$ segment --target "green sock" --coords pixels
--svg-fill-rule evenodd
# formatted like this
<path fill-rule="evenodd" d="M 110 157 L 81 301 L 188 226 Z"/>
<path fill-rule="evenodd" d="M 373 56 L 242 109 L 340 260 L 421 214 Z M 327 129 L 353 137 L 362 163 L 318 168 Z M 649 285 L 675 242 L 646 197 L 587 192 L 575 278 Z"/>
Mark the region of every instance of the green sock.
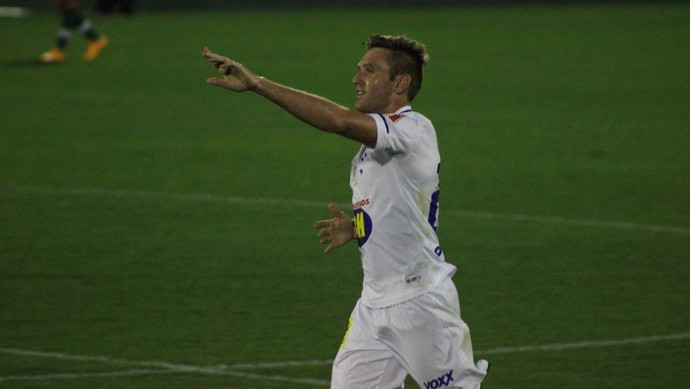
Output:
<path fill-rule="evenodd" d="M 100 38 L 100 34 L 93 29 L 92 24 L 89 20 L 85 20 L 80 27 L 80 32 L 90 41 L 95 41 L 99 39 Z"/>
<path fill-rule="evenodd" d="M 99 39 L 101 35 L 94 30 L 92 29 L 85 33 L 86 38 L 91 41 L 95 41 Z"/>
<path fill-rule="evenodd" d="M 93 41 L 100 39 L 100 34 L 94 30 L 92 24 L 85 16 L 81 10 L 70 10 L 63 13 L 63 22 L 62 24 L 63 28 L 71 31 L 79 29 L 79 32 L 87 38 L 88 40 Z M 59 42 L 58 45 L 59 48 Z"/>
<path fill-rule="evenodd" d="M 62 51 L 64 51 L 66 47 L 69 40 L 70 39 L 62 38 L 64 37 L 60 37 L 57 39 L 56 46 Z"/>
<path fill-rule="evenodd" d="M 60 29 L 58 33 L 58 37 L 56 41 L 56 47 L 60 49 L 62 51 L 64 51 L 67 45 L 71 39 L 73 34 L 70 30 L 64 27 Z"/>

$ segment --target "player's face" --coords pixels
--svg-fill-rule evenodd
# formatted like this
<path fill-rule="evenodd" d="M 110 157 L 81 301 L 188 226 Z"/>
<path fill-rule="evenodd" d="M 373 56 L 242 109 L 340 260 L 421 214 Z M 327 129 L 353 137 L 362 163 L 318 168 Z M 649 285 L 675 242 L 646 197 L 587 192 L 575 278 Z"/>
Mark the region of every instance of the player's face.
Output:
<path fill-rule="evenodd" d="M 396 111 L 391 106 L 393 99 L 393 92 L 394 82 L 390 78 L 390 68 L 387 61 L 390 51 L 383 48 L 372 48 L 365 53 L 358 65 L 358 71 L 353 80 L 356 90 L 356 109 L 361 112 L 368 113 L 388 113 Z"/>

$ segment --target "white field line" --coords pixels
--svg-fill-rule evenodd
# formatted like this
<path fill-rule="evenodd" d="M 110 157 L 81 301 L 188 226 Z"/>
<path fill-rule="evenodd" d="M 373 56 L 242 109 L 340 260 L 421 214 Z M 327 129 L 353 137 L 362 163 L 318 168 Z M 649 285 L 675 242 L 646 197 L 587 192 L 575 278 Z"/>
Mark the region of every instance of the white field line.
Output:
<path fill-rule="evenodd" d="M 188 193 L 149 192 L 143 191 L 113 190 L 69 188 L 15 187 L 0 187 L 2 190 L 20 193 L 30 193 L 44 195 L 93 196 L 131 198 L 152 199 L 166 199 L 182 201 L 221 203 L 262 206 L 290 206 L 308 208 L 326 208 L 328 202 L 321 201 L 238 197 Z M 683 235 L 690 235 L 690 228 L 615 221 L 609 221 L 543 216 L 520 214 L 509 214 L 462 210 L 445 210 L 446 214 L 467 218 L 536 222 L 543 223 L 587 227 L 593 227 L 643 231 L 657 233 L 669 233 Z M 337 204 L 345 209 L 349 204 Z"/>
<path fill-rule="evenodd" d="M 102 378 L 136 376 L 160 374 L 184 373 L 188 371 L 172 370 L 129 370 L 113 372 L 74 373 L 34 375 L 14 376 L 0 376 L 0 382 L 15 381 L 30 381 L 66 379 Z M 263 375 L 250 373 L 230 371 L 214 371 L 206 373 L 210 375 L 224 375 L 250 379 L 264 380 L 299 384 L 304 385 L 329 386 L 329 382 L 325 380 L 306 378 L 294 378 L 275 375 Z"/>
<path fill-rule="evenodd" d="M 265 375 L 232 370 L 225 367 L 207 367 L 178 364 L 161 361 L 133 361 L 100 356 L 73 355 L 61 353 L 36 351 L 8 348 L 0 348 L 0 354 L 29 357 L 46 358 L 61 360 L 92 362 L 100 362 L 108 364 L 124 365 L 140 368 L 136 369 L 117 372 L 77 373 L 55 374 L 24 376 L 0 376 L 0 382 L 7 381 L 65 379 L 72 379 L 96 377 L 130 376 L 152 374 L 183 373 L 190 373 L 210 375 L 222 375 L 253 379 L 324 386 L 330 383 L 323 380 L 307 378 L 295 378 L 276 375 Z M 301 366 L 295 363 L 290 366 Z M 149 368 L 144 371 L 142 368 Z"/>
<path fill-rule="evenodd" d="M 574 349 L 602 347 L 620 346 L 658 342 L 690 339 L 690 333 L 676 333 L 678 334 L 662 335 L 615 340 L 589 341 L 585 341 L 570 343 L 562 343 L 516 347 L 497 348 L 481 351 L 475 351 L 476 354 L 481 355 L 510 354 L 537 351 L 558 351 Z"/>
<path fill-rule="evenodd" d="M 133 376 L 157 374 L 170 374 L 172 371 L 164 370 L 147 370 L 137 369 L 135 370 L 131 370 L 107 372 L 72 373 L 41 374 L 37 375 L 24 375 L 4 376 L 0 376 L 0 382 L 15 381 L 34 381 L 45 380 L 68 379 L 100 378 Z"/>
<path fill-rule="evenodd" d="M 216 368 L 223 369 L 228 369 L 233 370 L 238 369 L 261 369 L 280 368 L 291 367 L 312 366 L 329 365 L 333 363 L 333 359 L 320 359 L 316 360 L 294 361 L 265 362 L 267 363 L 250 363 L 227 365 L 222 365 L 216 366 Z"/>
<path fill-rule="evenodd" d="M 0 354 L 63 360 L 98 362 L 135 366 L 141 369 L 136 369 L 112 372 L 51 374 L 39 375 L 11 376 L 0 376 L 0 382 L 7 381 L 70 379 L 143 375 L 150 374 L 185 373 L 194 373 L 212 375 L 225 375 L 251 379 L 285 382 L 309 385 L 328 386 L 328 382 L 324 380 L 307 378 L 294 378 L 275 375 L 260 374 L 238 371 L 242 369 L 253 369 L 276 368 L 327 365 L 332 364 L 332 360 L 287 361 L 266 363 L 223 365 L 212 367 L 204 367 L 157 361 L 132 361 L 101 356 L 95 356 L 73 355 L 61 353 L 34 351 L 10 348 L 0 348 Z M 587 348 L 620 346 L 658 342 L 690 339 L 690 333 L 678 333 L 674 334 L 614 340 L 587 341 L 515 347 L 498 348 L 474 352 L 478 355 L 508 354 L 539 351 L 557 351 Z"/>
<path fill-rule="evenodd" d="M 516 221 L 538 222 L 565 225 L 589 227 L 599 227 L 629 230 L 640 230 L 650 232 L 670 233 L 682 235 L 690 235 L 690 228 L 644 224 L 625 222 L 607 221 L 584 219 L 572 219 L 561 217 L 540 216 L 521 214 L 506 214 L 472 211 L 460 211 L 452 210 L 447 212 L 453 215 L 470 218 L 501 219 Z"/>

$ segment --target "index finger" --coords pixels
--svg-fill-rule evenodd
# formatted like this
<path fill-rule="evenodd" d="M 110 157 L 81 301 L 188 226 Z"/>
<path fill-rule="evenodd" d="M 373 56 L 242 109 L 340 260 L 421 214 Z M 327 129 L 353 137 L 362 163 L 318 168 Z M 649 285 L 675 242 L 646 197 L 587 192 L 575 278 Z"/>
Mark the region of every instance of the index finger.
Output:
<path fill-rule="evenodd" d="M 209 49 L 209 48 L 205 46 L 202 50 L 202 56 L 207 57 L 207 59 L 210 55 L 214 55 L 213 54 Z"/>
<path fill-rule="evenodd" d="M 214 53 L 209 50 L 208 47 L 204 47 L 202 51 L 202 56 L 203 56 L 208 59 L 212 62 L 225 62 L 226 60 L 227 59 L 222 56 Z"/>
<path fill-rule="evenodd" d="M 337 218 L 342 218 L 347 217 L 347 213 L 346 215 L 345 212 L 339 209 L 335 204 L 331 203 L 329 203 L 328 207 L 331 213 Z"/>

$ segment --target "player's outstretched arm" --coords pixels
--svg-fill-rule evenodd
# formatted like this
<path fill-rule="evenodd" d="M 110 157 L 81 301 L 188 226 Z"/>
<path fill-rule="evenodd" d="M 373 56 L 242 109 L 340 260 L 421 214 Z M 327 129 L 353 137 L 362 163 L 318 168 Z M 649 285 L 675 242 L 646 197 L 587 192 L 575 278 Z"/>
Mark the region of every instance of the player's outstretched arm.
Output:
<path fill-rule="evenodd" d="M 216 54 L 205 47 L 201 54 L 220 71 L 221 77 L 211 77 L 207 79 L 207 83 L 237 92 L 242 92 L 250 90 L 268 99 L 299 119 L 325 132 L 336 133 L 342 136 L 356 141 L 372 148 L 376 146 L 377 136 L 376 124 L 373 118 L 363 113 L 350 110 L 325 98 L 286 86 L 255 75 L 241 64 L 227 57 Z"/>
<path fill-rule="evenodd" d="M 328 254 L 337 248 L 342 247 L 355 238 L 354 223 L 350 217 L 332 203 L 328 205 L 330 212 L 333 214 L 334 218 L 327 220 L 322 220 L 315 223 L 314 227 L 319 229 L 318 236 L 320 239 L 320 243 L 327 246 L 324 252 Z"/>

